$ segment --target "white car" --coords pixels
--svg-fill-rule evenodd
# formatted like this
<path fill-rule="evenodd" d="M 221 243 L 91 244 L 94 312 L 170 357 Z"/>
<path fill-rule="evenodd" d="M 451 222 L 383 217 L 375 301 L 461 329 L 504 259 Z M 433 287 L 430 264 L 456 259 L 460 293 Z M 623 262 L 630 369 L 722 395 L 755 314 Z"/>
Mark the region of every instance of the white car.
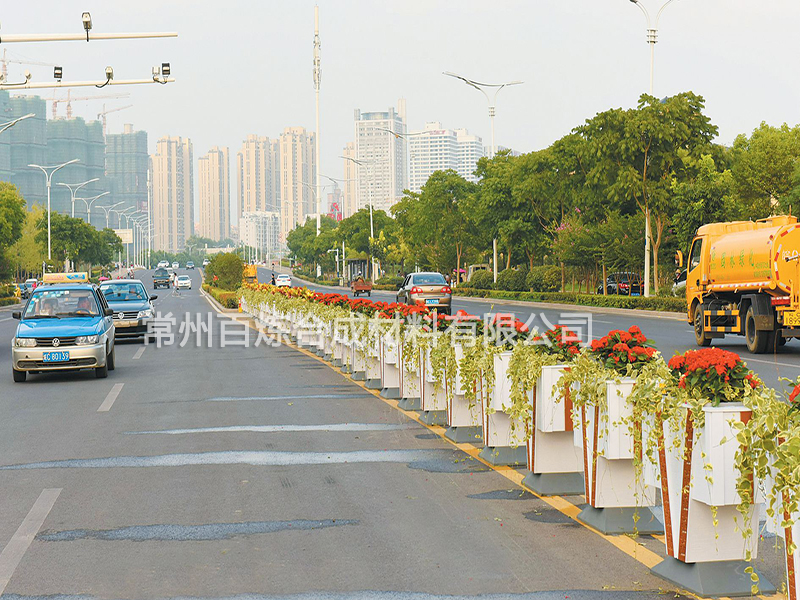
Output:
<path fill-rule="evenodd" d="M 204 259 L 202 264 L 204 268 L 206 266 L 210 263 L 210 260 L 208 259 Z"/>
<path fill-rule="evenodd" d="M 157 268 L 166 268 L 170 266 L 170 264 L 168 261 L 164 260 L 163 260 L 158 263 Z"/>
<path fill-rule="evenodd" d="M 173 262 L 172 264 L 172 268 L 174 269 L 178 269 L 180 266 L 178 262 Z"/>
<path fill-rule="evenodd" d="M 183 288 L 190 289 L 192 288 L 191 280 L 189 276 L 185 275 L 181 275 L 177 277 L 177 282 L 176 287 L 179 289 Z"/>
<path fill-rule="evenodd" d="M 276 278 L 276 287 L 291 287 L 292 285 L 291 277 L 286 274 L 279 274 Z"/>

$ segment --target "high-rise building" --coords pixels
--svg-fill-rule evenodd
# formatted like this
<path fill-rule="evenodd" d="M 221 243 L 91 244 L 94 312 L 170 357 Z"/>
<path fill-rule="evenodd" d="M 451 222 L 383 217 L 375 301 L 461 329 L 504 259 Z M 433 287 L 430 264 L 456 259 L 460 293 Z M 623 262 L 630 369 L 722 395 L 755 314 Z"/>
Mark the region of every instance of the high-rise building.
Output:
<path fill-rule="evenodd" d="M 472 182 L 477 183 L 478 179 L 474 174 L 478 160 L 487 155 L 486 150 L 482 143 L 482 139 L 478 136 L 469 134 L 466 129 L 455 129 L 458 149 L 458 161 L 457 172 L 464 178 Z"/>
<path fill-rule="evenodd" d="M 4 122 L 32 113 L 36 115 L 18 123 L 0 136 L 9 143 L 11 181 L 30 206 L 35 203 L 46 207 L 46 188 L 45 177 L 39 169 L 28 167 L 29 164 L 47 165 L 46 149 L 47 145 L 46 103 L 40 96 L 16 96 L 8 98 L 7 92 L 0 92 L 8 102 L 4 108 Z"/>
<path fill-rule="evenodd" d="M 230 232 L 230 194 L 229 171 L 229 149 L 214 147 L 204 156 L 199 159 L 198 168 L 199 186 L 198 190 L 199 218 L 199 235 L 217 241 L 228 239 Z"/>
<path fill-rule="evenodd" d="M 99 121 L 85 122 L 82 118 L 48 120 L 46 127 L 47 134 L 46 165 L 58 165 L 74 159 L 80 161 L 55 172 L 52 178 L 51 193 L 51 210 L 65 214 L 72 214 L 71 194 L 69 189 L 59 183 L 80 183 L 97 178 L 99 181 L 88 184 L 77 191 L 74 211 L 75 217 L 86 218 L 91 214 L 93 224 L 101 228 L 105 226 L 105 217 L 92 205 L 90 214 L 88 204 L 76 198 L 89 199 L 107 190 L 105 182 L 105 150 L 102 127 Z M 106 196 L 96 201 L 103 202 Z"/>
<path fill-rule="evenodd" d="M 473 174 L 479 158 L 484 155 L 481 139 L 477 136 L 471 135 L 464 129 L 454 130 L 444 129 L 440 122 L 428 122 L 424 129 L 409 135 L 409 167 L 410 177 L 409 190 L 418 193 L 433 171 L 452 169 L 469 181 L 478 181 Z"/>
<path fill-rule="evenodd" d="M 273 255 L 281 251 L 283 245 L 280 238 L 280 214 L 275 211 L 254 211 L 243 213 L 239 223 L 240 241 L 246 246 L 257 249 L 261 253 Z"/>
<path fill-rule="evenodd" d="M 125 210 L 129 208 L 136 208 L 140 210 L 147 210 L 148 191 L 147 186 L 147 178 L 149 161 L 148 148 L 148 139 L 146 131 L 135 131 L 132 124 L 124 124 L 123 134 L 106 134 L 105 161 L 105 168 L 107 187 L 110 194 L 104 204 L 111 205 L 121 203 L 116 210 Z"/>
<path fill-rule="evenodd" d="M 365 112 L 355 109 L 355 150 L 356 158 L 362 165 L 357 169 L 358 208 L 372 205 L 374 209 L 382 209 L 389 213 L 389 208 L 401 198 L 407 185 L 406 132 L 405 99 L 399 99 L 397 112 L 393 107 L 384 112 Z"/>
<path fill-rule="evenodd" d="M 358 208 L 357 183 L 358 171 L 358 165 L 351 160 L 356 158 L 354 142 L 348 142 L 343 150 L 344 164 L 343 191 L 343 197 L 341 209 L 343 218 L 348 218 L 357 212 Z"/>
<path fill-rule="evenodd" d="M 193 151 L 191 141 L 186 138 L 166 136 L 158 140 L 155 154 L 151 156 L 152 220 L 154 227 L 154 249 L 175 252 L 184 251 L 186 239 L 192 235 L 194 219 L 193 208 Z"/>
<path fill-rule="evenodd" d="M 280 162 L 281 242 L 285 242 L 287 234 L 297 226 L 305 223 L 307 217 L 316 214 L 314 189 L 316 174 L 315 134 L 308 132 L 302 127 L 287 127 L 279 137 L 280 153 Z"/>
<path fill-rule="evenodd" d="M 337 221 L 341 221 L 343 217 L 342 208 L 342 193 L 337 184 L 333 189 L 333 191 L 327 194 L 327 208 L 326 212 L 327 216 Z"/>
<path fill-rule="evenodd" d="M 281 189 L 279 176 L 280 168 L 278 140 L 271 140 L 267 137 L 262 137 L 255 135 L 248 135 L 237 155 L 236 175 L 237 191 L 237 217 L 241 217 L 244 212 L 265 211 L 280 211 L 280 193 Z"/>

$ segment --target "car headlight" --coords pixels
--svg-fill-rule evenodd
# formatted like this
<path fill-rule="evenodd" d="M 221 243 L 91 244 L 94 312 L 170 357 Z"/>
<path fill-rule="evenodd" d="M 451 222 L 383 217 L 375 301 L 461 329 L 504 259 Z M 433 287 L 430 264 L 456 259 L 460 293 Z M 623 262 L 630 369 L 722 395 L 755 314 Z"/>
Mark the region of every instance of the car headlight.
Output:
<path fill-rule="evenodd" d="M 153 310 L 151 309 L 146 309 L 138 312 L 137 318 L 151 318 L 153 315 Z"/>
<path fill-rule="evenodd" d="M 16 337 L 14 340 L 16 347 L 33 347 L 37 346 L 35 338 L 22 338 Z"/>
<path fill-rule="evenodd" d="M 97 344 L 99 340 L 99 335 L 91 335 L 89 336 L 78 336 L 76 339 L 76 345 L 86 345 Z"/>

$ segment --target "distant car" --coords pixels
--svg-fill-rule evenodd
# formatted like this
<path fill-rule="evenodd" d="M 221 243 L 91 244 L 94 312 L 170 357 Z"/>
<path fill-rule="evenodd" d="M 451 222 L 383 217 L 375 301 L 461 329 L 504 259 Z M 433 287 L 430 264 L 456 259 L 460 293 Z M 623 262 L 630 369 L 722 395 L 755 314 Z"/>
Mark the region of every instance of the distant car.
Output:
<path fill-rule="evenodd" d="M 207 266 L 210 262 L 210 260 L 208 259 L 204 259 L 202 265 L 203 267 Z"/>
<path fill-rule="evenodd" d="M 153 275 L 153 289 L 157 289 L 161 287 L 170 288 L 171 278 L 169 272 L 166 268 L 157 268 Z"/>
<path fill-rule="evenodd" d="M 143 283 L 139 280 L 111 280 L 101 284 L 100 289 L 110 308 L 114 311 L 115 339 L 144 339 L 147 333 L 149 321 L 153 318 L 154 314 L 153 300 L 158 298 L 154 295 L 148 295 Z"/>
<path fill-rule="evenodd" d="M 165 268 L 169 266 L 171 266 L 170 265 L 169 261 L 163 260 L 158 263 L 157 268 Z"/>
<path fill-rule="evenodd" d="M 291 277 L 286 274 L 279 274 L 276 278 L 276 287 L 291 287 L 292 285 Z"/>
<path fill-rule="evenodd" d="M 179 261 L 178 263 L 177 261 L 172 263 L 172 267 L 173 269 L 177 269 L 180 268 Z"/>
<path fill-rule="evenodd" d="M 191 261 L 190 261 L 186 263 L 186 269 L 189 270 L 194 270 L 195 266 L 193 262 Z"/>
<path fill-rule="evenodd" d="M 676 274 L 676 278 L 671 290 L 673 296 L 680 297 L 685 295 L 687 276 L 687 272 L 685 269 Z"/>
<path fill-rule="evenodd" d="M 451 314 L 452 290 L 447 283 L 443 275 L 437 272 L 420 272 L 408 275 L 403 282 L 398 290 L 396 297 L 396 302 L 412 305 L 426 306 L 432 310 L 436 310 L 441 314 Z"/>
<path fill-rule="evenodd" d="M 177 282 L 176 287 L 180 289 L 181 288 L 191 289 L 192 287 L 191 280 L 189 276 L 185 275 L 181 275 L 177 277 Z"/>
<path fill-rule="evenodd" d="M 20 299 L 24 300 L 28 299 L 33 291 L 38 285 L 38 280 L 35 278 L 28 278 L 24 283 L 20 285 Z"/>
<path fill-rule="evenodd" d="M 619 295 L 640 296 L 642 293 L 642 281 L 638 274 L 631 272 L 616 272 L 607 276 L 607 293 L 610 295 Z M 603 285 L 599 284 L 597 294 L 603 294 Z"/>

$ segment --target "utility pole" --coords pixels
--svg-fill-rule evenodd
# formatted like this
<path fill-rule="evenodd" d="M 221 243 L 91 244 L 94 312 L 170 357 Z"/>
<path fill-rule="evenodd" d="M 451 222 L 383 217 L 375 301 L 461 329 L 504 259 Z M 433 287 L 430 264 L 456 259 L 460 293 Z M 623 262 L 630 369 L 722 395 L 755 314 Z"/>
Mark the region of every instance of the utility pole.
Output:
<path fill-rule="evenodd" d="M 316 193 L 316 235 L 319 236 L 321 227 L 321 214 L 322 206 L 320 182 L 321 174 L 320 131 L 320 95 L 321 73 L 321 59 L 320 54 L 321 46 L 319 32 L 319 8 L 316 4 L 314 12 L 315 18 L 314 51 L 313 66 L 313 78 L 315 94 L 316 131 L 315 135 L 316 155 L 316 175 L 315 179 Z M 318 262 L 316 271 L 317 277 L 321 277 L 321 266 Z"/>

